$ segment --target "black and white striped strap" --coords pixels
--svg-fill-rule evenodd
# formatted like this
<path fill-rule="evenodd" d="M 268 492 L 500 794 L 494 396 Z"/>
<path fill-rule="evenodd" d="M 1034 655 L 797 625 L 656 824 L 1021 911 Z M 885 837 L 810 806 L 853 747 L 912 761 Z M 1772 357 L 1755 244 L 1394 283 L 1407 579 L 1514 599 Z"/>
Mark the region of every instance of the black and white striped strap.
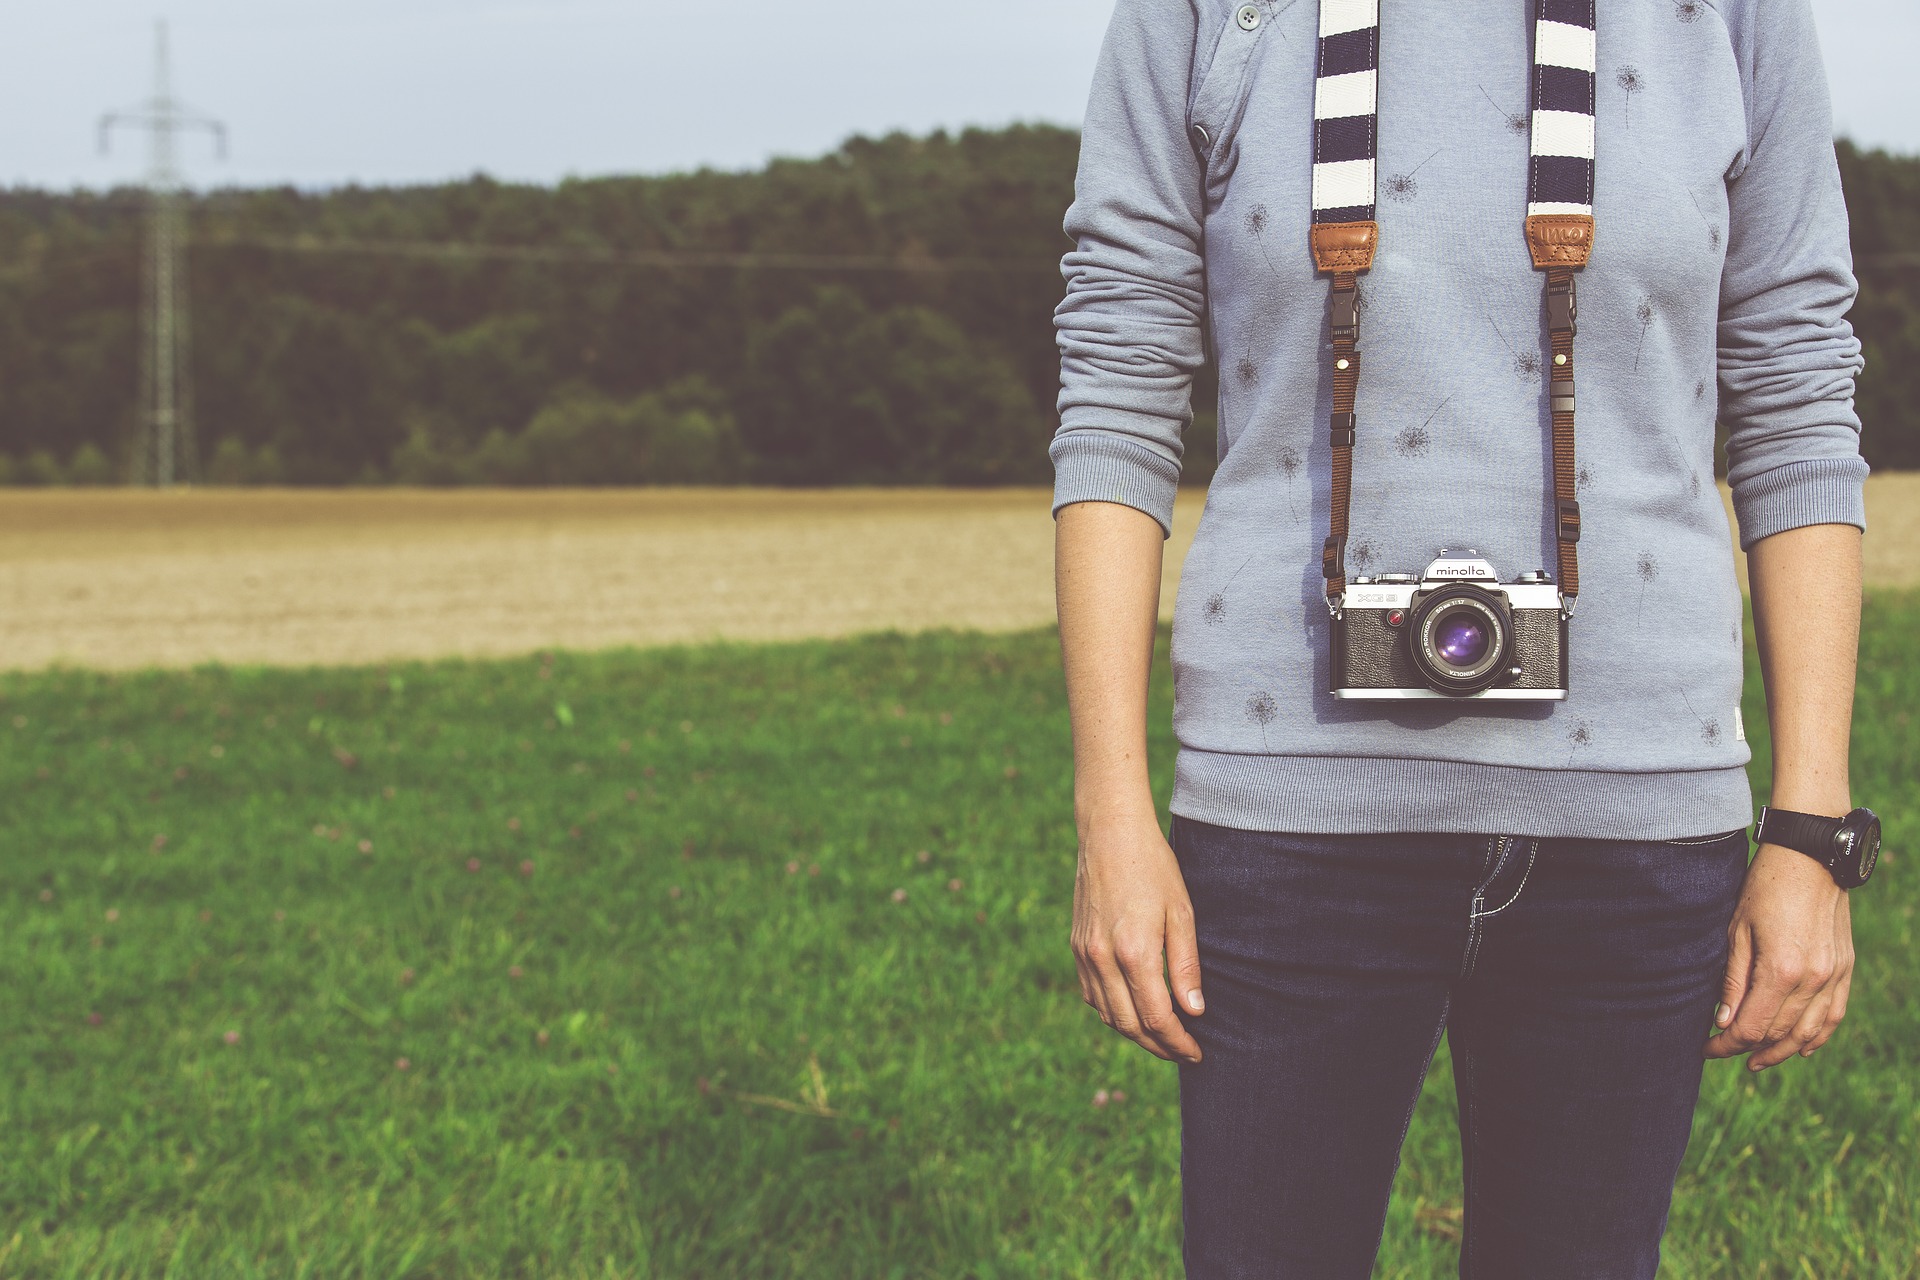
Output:
<path fill-rule="evenodd" d="M 1312 187 L 1312 220 L 1316 225 L 1373 221 L 1376 201 L 1377 99 L 1379 56 L 1379 0 L 1321 0 L 1315 94 Z"/>
<path fill-rule="evenodd" d="M 1531 103 L 1531 156 L 1527 215 L 1593 215 L 1595 114 L 1595 0 L 1535 0 L 1534 61 Z"/>
<path fill-rule="evenodd" d="M 1379 0 L 1321 0 L 1314 108 L 1312 220 L 1316 225 L 1373 221 L 1377 199 Z M 1594 179 L 1595 95 L 1595 0 L 1535 0 L 1528 215 L 1592 215 Z"/>

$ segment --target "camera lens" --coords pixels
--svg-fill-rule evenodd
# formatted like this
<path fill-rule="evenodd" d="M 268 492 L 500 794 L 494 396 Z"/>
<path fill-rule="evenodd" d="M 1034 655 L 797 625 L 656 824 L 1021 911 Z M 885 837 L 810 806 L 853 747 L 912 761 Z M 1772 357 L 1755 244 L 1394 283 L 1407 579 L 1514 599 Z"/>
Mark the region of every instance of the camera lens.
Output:
<path fill-rule="evenodd" d="M 1475 612 L 1463 608 L 1448 612 L 1435 621 L 1433 632 L 1433 641 L 1435 654 L 1450 666 L 1468 668 L 1478 666 L 1485 658 L 1490 645 L 1490 630 Z"/>
<path fill-rule="evenodd" d="M 1469 583 L 1454 583 L 1417 597 L 1407 623 L 1409 656 L 1424 682 L 1437 692 L 1451 696 L 1472 696 L 1494 685 L 1506 671 L 1512 643 L 1511 612 L 1503 596 Z"/>

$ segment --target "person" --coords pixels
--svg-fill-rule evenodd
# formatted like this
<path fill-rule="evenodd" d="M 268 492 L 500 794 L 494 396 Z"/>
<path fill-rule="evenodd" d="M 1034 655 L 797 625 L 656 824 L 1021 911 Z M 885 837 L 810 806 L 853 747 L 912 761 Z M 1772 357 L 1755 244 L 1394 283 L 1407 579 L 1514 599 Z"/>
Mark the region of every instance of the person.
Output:
<path fill-rule="evenodd" d="M 1848 890 L 1837 864 L 1777 823 L 1749 858 L 1742 593 L 1713 462 L 1720 425 L 1773 741 L 1770 804 L 1858 852 L 1866 835 L 1849 791 L 1847 753 L 1860 601 L 1865 472 L 1852 396 L 1861 351 L 1846 318 L 1855 291 L 1824 76 L 1808 0 L 1545 0 L 1472 6 L 1369 0 L 1118 0 L 1091 86 L 1056 320 L 1062 379 L 1053 458 L 1058 617 L 1073 734 L 1078 854 L 1071 939 L 1083 996 L 1106 1025 L 1179 1068 L 1183 1253 L 1189 1276 L 1366 1277 L 1373 1265 L 1409 1117 L 1443 1029 L 1453 1062 L 1463 1160 L 1462 1277 L 1653 1277 L 1706 1060 L 1742 1057 L 1755 1072 L 1820 1050 L 1845 1015 L 1853 966 Z M 1218 368 L 1218 461 L 1180 578 L 1171 624 L 1175 738 L 1169 831 L 1161 830 L 1149 779 L 1147 708 L 1165 539 L 1171 534 L 1197 372 Z"/>

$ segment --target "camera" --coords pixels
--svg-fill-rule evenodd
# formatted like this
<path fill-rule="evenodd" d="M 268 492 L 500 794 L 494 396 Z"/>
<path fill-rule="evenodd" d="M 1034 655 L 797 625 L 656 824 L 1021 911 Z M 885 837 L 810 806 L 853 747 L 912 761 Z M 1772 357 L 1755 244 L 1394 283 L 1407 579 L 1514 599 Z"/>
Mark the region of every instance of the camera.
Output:
<path fill-rule="evenodd" d="M 1331 693 L 1342 699 L 1476 698 L 1514 700 L 1564 700 L 1567 696 L 1567 612 L 1563 595 L 1548 571 L 1533 571 L 1502 583 L 1490 562 L 1471 549 L 1462 557 L 1443 549 L 1421 574 L 1387 574 L 1352 578 L 1333 613 L 1331 636 Z"/>

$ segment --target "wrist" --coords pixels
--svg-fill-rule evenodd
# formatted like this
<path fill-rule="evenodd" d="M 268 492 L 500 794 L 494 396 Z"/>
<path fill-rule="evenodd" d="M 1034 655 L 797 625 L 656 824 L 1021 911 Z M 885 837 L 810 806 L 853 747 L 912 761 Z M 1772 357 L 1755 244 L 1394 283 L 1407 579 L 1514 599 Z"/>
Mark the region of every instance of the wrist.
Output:
<path fill-rule="evenodd" d="M 1075 791 L 1075 818 L 1077 830 L 1083 841 L 1091 833 L 1112 829 L 1133 827 L 1143 823 L 1159 826 L 1159 814 L 1149 787 L 1142 786 L 1087 792 Z"/>
<path fill-rule="evenodd" d="M 1844 892 L 1829 869 L 1813 858 L 1800 851 L 1779 844 L 1763 843 L 1756 848 L 1751 865 L 1776 883 L 1784 882 L 1803 885 L 1818 890 L 1830 890 L 1836 894 Z"/>

